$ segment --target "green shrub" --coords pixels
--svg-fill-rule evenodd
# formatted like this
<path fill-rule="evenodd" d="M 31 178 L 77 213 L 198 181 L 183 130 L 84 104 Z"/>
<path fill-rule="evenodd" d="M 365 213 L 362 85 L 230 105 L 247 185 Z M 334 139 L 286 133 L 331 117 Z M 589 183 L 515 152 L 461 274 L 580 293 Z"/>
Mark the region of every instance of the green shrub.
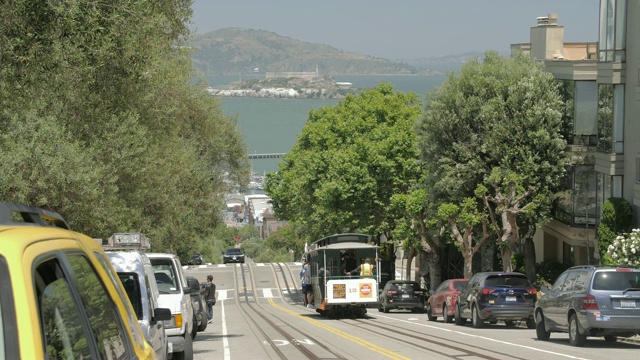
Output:
<path fill-rule="evenodd" d="M 537 283 L 540 284 L 544 283 L 553 284 L 560 274 L 569 268 L 569 266 L 565 264 L 558 262 L 552 261 L 546 262 L 541 262 L 536 265 L 536 271 Z"/>
<path fill-rule="evenodd" d="M 630 232 L 632 223 L 633 211 L 631 204 L 626 199 L 613 197 L 608 199 L 603 203 L 602 210 L 602 216 L 597 230 L 599 251 L 602 264 L 611 264 L 614 262 L 607 253 L 607 249 L 613 242 L 616 237 L 621 234 Z"/>

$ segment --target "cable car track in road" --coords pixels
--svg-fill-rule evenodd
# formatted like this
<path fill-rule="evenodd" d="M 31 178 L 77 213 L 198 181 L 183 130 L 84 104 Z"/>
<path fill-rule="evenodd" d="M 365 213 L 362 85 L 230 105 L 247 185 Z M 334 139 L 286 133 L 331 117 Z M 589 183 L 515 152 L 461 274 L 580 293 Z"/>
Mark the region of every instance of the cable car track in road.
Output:
<path fill-rule="evenodd" d="M 285 283 L 285 286 L 290 298 L 296 303 L 296 304 L 301 302 L 304 303 L 302 296 L 303 296 L 302 292 L 298 292 L 296 287 L 295 293 L 298 294 L 298 300 L 293 299 L 293 293 L 291 289 L 287 280 L 287 276 L 283 268 L 281 263 L 277 263 L 278 268 L 279 268 Z M 284 300 L 284 294 L 282 291 L 282 287 L 281 287 L 278 279 L 277 274 L 276 274 L 275 278 Z M 285 265 L 289 271 L 289 276 L 293 279 L 295 279 L 292 272 L 289 266 Z"/>
<path fill-rule="evenodd" d="M 499 358 L 487 355 L 484 353 L 469 349 L 470 345 L 468 343 L 460 346 L 452 345 L 452 340 L 447 338 L 430 335 L 418 335 L 418 334 L 400 330 L 396 327 L 385 326 L 379 321 L 373 319 L 363 320 L 354 319 L 353 322 L 341 321 L 345 324 L 360 328 L 367 326 L 375 330 L 370 331 L 385 337 L 427 350 L 428 351 L 452 358 L 466 358 L 470 356 L 476 357 L 481 359 L 494 360 L 498 360 Z M 456 350 L 462 353 L 459 355 L 454 355 L 436 350 L 428 346 L 430 344 Z M 513 359 L 520 359 L 525 360 L 526 358 L 517 357 L 510 353 L 498 353 L 498 354 L 507 356 Z M 425 346 L 420 343 L 412 342 L 407 339 L 412 339 L 424 341 Z M 496 353 L 496 351 L 487 349 L 486 351 Z M 395 334 L 404 336 L 402 337 L 394 337 Z M 443 341 L 434 340 L 434 338 L 438 339 Z"/>
<path fill-rule="evenodd" d="M 242 289 L 243 297 L 237 296 L 236 303 L 243 314 L 244 319 L 253 324 L 258 330 L 264 339 L 263 344 L 268 343 L 271 349 L 275 351 L 278 357 L 282 359 L 293 358 L 297 359 L 301 356 L 293 356 L 282 351 L 278 343 L 271 338 L 267 332 L 249 312 L 247 308 L 251 309 L 258 316 L 285 339 L 292 342 L 295 346 L 294 347 L 304 358 L 314 360 L 327 359 L 326 355 L 321 357 L 317 355 L 310 349 L 296 341 L 296 337 L 285 330 L 282 325 L 284 324 L 295 329 L 295 326 L 289 321 L 285 321 L 281 318 L 272 314 L 268 316 L 264 314 L 264 307 L 259 303 L 255 292 L 256 288 L 252 269 L 250 265 L 240 264 L 240 267 L 234 267 L 236 286 L 239 296 Z M 334 356 L 335 359 L 343 359 L 341 356 L 335 353 L 306 333 L 296 330 L 297 332 Z M 246 290 L 248 283 L 253 290 L 250 296 Z M 250 279 L 248 280 L 245 272 L 245 265 Z M 276 275 L 276 281 L 279 287 L 280 283 Z M 284 277 L 284 270 L 280 267 L 281 271 Z M 280 324 L 273 321 L 272 318 L 276 319 Z M 238 268 L 242 276 L 238 276 Z M 287 288 L 289 289 L 288 283 L 285 278 Z M 240 278 L 242 283 L 240 285 Z"/>

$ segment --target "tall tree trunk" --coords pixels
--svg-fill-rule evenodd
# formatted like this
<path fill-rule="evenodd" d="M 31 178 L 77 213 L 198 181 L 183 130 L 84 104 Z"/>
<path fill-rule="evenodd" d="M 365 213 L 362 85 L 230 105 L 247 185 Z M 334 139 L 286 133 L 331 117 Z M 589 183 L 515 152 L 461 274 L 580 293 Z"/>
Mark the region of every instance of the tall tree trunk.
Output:
<path fill-rule="evenodd" d="M 440 255 L 435 251 L 427 253 L 427 255 L 429 266 L 429 277 L 430 281 L 428 285 L 429 287 L 429 292 L 432 293 L 435 291 L 436 287 L 440 285 L 442 276 L 441 274 L 441 270 Z"/>
<path fill-rule="evenodd" d="M 504 273 L 505 272 L 509 272 L 513 271 L 511 261 L 512 254 L 512 250 L 511 247 L 506 244 L 503 245 L 506 245 L 501 247 L 501 256 L 503 268 Z"/>
<path fill-rule="evenodd" d="M 411 267 L 413 260 L 415 256 L 415 250 L 413 246 L 412 245 L 409 249 L 409 253 L 407 257 L 407 263 L 405 269 L 405 274 L 404 279 L 411 279 Z"/>
<path fill-rule="evenodd" d="M 474 253 L 472 248 L 468 248 L 463 251 L 464 266 L 463 264 L 464 276 L 464 278 L 470 279 L 473 274 L 473 257 Z"/>
<path fill-rule="evenodd" d="M 533 283 L 536 281 L 536 268 L 535 249 L 535 245 L 531 237 L 527 237 L 524 242 L 525 269 L 526 275 L 529 280 Z"/>

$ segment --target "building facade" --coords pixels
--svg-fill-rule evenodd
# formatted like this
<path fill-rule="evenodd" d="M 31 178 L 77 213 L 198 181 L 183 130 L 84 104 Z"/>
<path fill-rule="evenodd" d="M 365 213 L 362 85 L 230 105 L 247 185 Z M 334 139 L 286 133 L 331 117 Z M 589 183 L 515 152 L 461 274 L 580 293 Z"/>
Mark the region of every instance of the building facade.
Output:
<path fill-rule="evenodd" d="M 562 94 L 567 105 L 564 133 L 572 163 L 569 169 L 565 188 L 553 213 L 553 220 L 538 231 L 534 237 L 537 261 L 557 261 L 570 265 L 598 263 L 596 228 L 599 222 L 602 204 L 610 197 L 623 197 L 632 204 L 634 213 L 634 229 L 640 226 L 640 123 L 638 107 L 640 103 L 640 34 L 637 20 L 640 15 L 640 2 L 636 0 L 600 0 L 599 19 L 593 20 L 600 25 L 594 28 L 598 35 L 598 42 L 564 43 L 564 28 L 558 24 L 558 14 L 538 18 L 536 26 L 530 29 L 530 43 L 510 45 L 512 52 L 526 52 L 544 63 L 545 69 L 560 80 Z"/>

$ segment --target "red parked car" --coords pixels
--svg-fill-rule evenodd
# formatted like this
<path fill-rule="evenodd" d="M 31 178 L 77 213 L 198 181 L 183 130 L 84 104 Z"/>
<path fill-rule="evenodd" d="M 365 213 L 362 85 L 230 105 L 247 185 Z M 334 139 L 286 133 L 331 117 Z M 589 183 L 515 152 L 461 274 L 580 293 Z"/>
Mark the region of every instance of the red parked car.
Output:
<path fill-rule="evenodd" d="M 452 322 L 455 314 L 456 305 L 455 302 L 457 296 L 467 283 L 469 279 L 450 279 L 442 282 L 432 295 L 428 298 L 427 311 L 428 320 L 434 321 L 439 317 L 443 317 L 444 322 L 448 323 Z"/>

